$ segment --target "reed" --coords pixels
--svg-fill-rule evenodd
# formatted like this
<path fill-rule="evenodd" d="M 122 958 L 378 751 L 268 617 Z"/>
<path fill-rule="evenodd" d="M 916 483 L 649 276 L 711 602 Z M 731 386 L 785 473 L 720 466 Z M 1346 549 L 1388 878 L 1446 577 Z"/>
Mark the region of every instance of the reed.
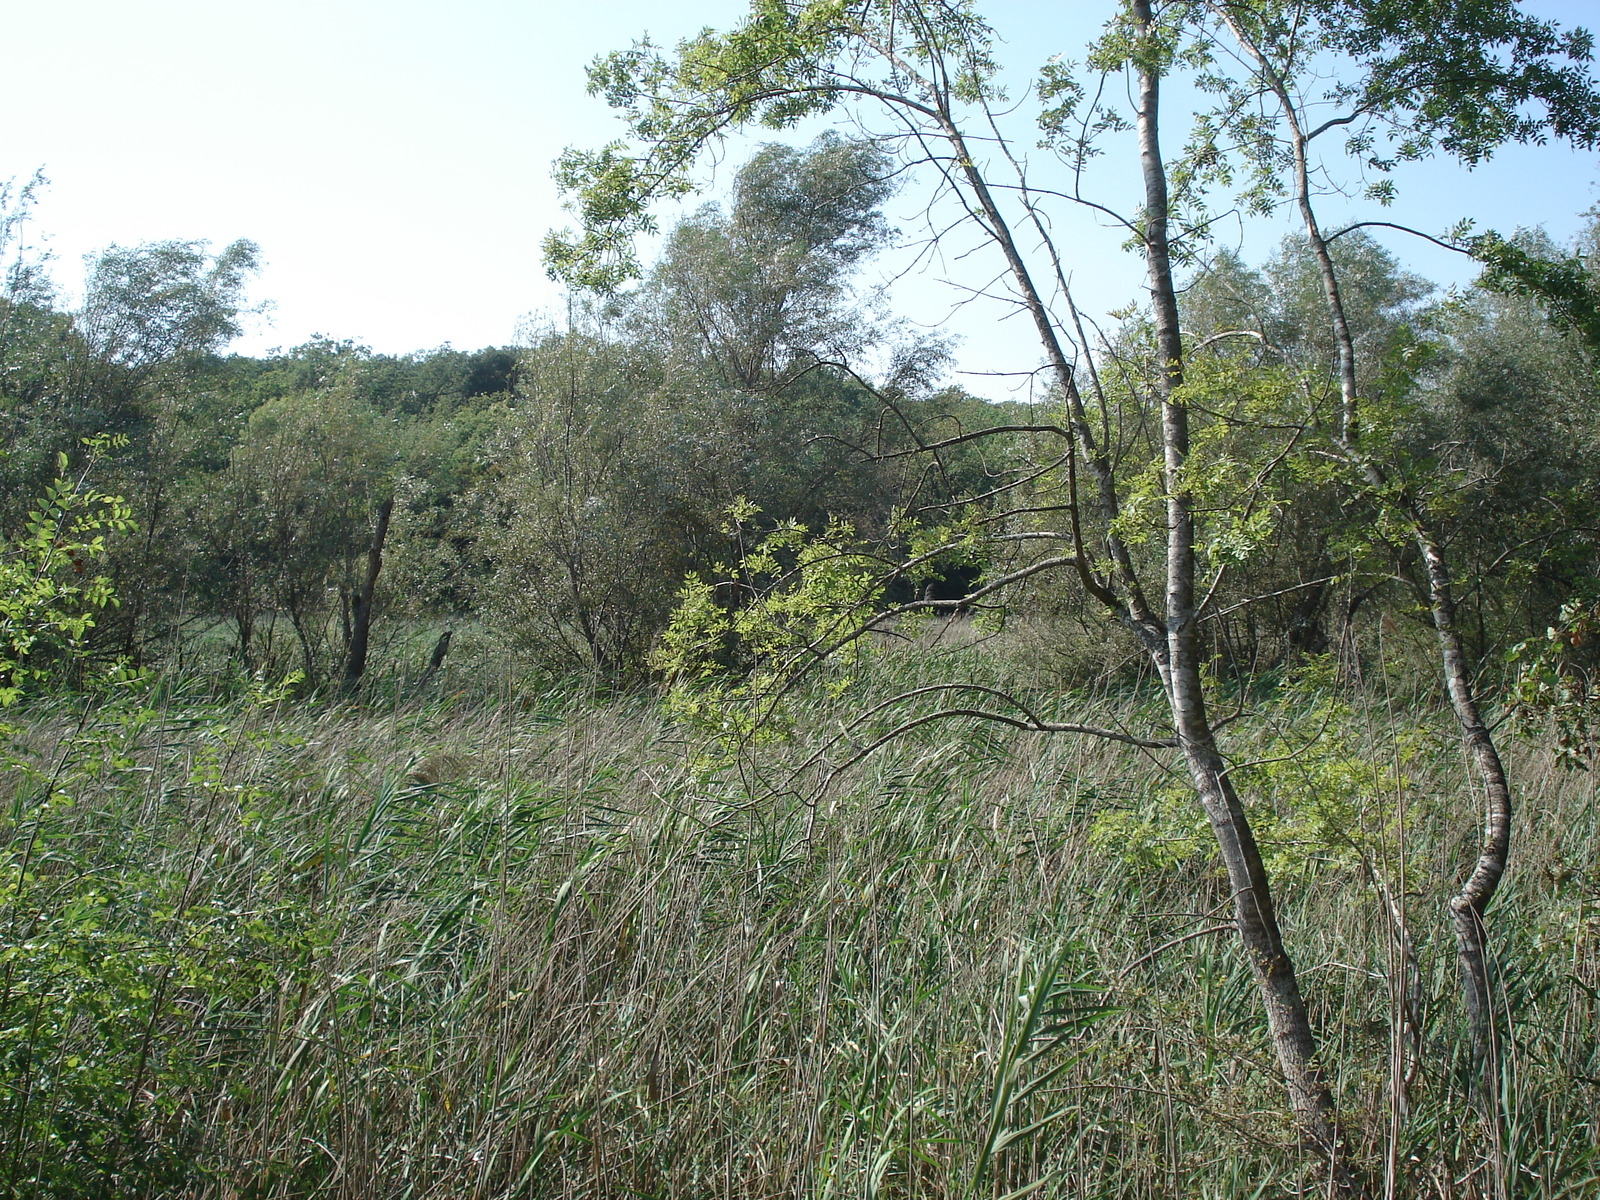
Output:
<path fill-rule="evenodd" d="M 646 698 L 594 699 L 569 691 L 369 709 L 218 700 L 174 690 L 88 715 L 61 707 L 24 713 L 5 785 L 0 1182 L 14 1196 L 377 1197 L 1238 1197 L 1291 1195 L 1313 1178 L 1287 1120 L 1249 973 L 1228 933 L 1223 878 L 1167 798 L 1169 765 L 1159 752 L 949 721 L 920 727 L 827 783 L 797 769 L 862 701 L 819 691 L 797 700 L 796 735 L 720 760 Z M 1466 772 L 1447 720 L 1427 698 L 1329 689 L 1256 695 L 1230 741 L 1245 765 L 1271 834 L 1294 956 L 1306 979 L 1355 1152 L 1404 1196 L 1475 1197 L 1483 1133 L 1470 1110 L 1445 902 L 1470 851 Z M 1517 1195 L 1576 1198 L 1600 1187 L 1600 901 L 1594 784 L 1531 744 L 1514 748 L 1521 798 L 1516 866 L 1495 909 L 1502 1000 L 1517 1030 L 1505 1078 Z M 1045 690 L 1015 661 L 980 643 L 947 653 L 885 652 L 873 689 L 977 674 L 1106 721 L 1138 723 L 1144 707 L 1135 687 Z M 1415 1077 L 1399 1088 L 1406 973 L 1376 881 L 1388 886 L 1415 950 L 1421 1022 Z"/>

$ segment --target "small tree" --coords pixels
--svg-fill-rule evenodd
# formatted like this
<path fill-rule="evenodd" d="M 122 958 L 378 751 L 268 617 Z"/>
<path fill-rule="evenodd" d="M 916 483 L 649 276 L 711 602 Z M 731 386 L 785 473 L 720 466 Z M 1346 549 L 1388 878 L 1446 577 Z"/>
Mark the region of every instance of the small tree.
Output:
<path fill-rule="evenodd" d="M 628 674 L 639 669 L 650 640 L 666 619 L 676 582 L 704 541 L 705 499 L 695 491 L 696 479 L 715 473 L 697 466 L 716 452 L 715 421 L 707 429 L 666 392 L 661 371 L 601 329 L 572 328 L 542 336 L 524 357 L 520 372 L 526 399 L 512 414 L 491 450 L 493 467 L 480 491 L 478 543 L 493 572 L 481 604 L 533 660 L 548 667 Z"/>
<path fill-rule="evenodd" d="M 96 456 L 91 452 L 88 464 L 74 477 L 68 477 L 68 460 L 64 454 L 57 459 L 59 477 L 49 485 L 29 515 L 23 533 L 0 552 L 0 706 L 11 706 L 34 685 L 50 678 L 53 671 L 78 660 L 87 633 L 95 626 L 96 613 L 118 602 L 109 577 L 91 571 L 106 558 L 109 536 L 133 529 L 129 508 L 121 498 L 99 492 L 87 483 Z M 97 451 L 108 443 L 92 442 L 91 451 Z"/>
<path fill-rule="evenodd" d="M 270 400 L 252 414 L 242 438 L 204 501 L 209 509 L 201 521 L 200 541 L 208 562 L 202 589 L 210 601 L 235 618 L 241 659 L 249 670 L 271 649 L 257 645 L 260 620 L 283 613 L 293 630 L 306 680 L 325 679 L 346 661 L 354 633 L 352 605 L 363 592 L 381 506 L 391 497 L 398 447 L 392 425 L 338 381 L 327 389 Z"/>
<path fill-rule="evenodd" d="M 1254 195 L 1266 206 L 1285 175 L 1323 286 L 1328 324 L 1336 346 L 1341 412 L 1331 443 L 1356 471 L 1376 505 L 1407 532 L 1416 549 L 1440 654 L 1442 680 L 1481 788 L 1483 811 L 1479 857 L 1450 904 L 1482 1106 L 1492 1127 L 1495 1193 L 1505 1195 L 1508 1184 L 1498 1151 L 1501 1135 L 1499 1054 L 1484 916 L 1508 865 L 1511 833 L 1512 790 L 1476 685 L 1475 665 L 1462 632 L 1456 581 L 1424 481 L 1409 476 L 1394 448 L 1369 435 L 1371 393 L 1362 386 L 1343 277 L 1331 244 L 1360 223 L 1331 234 L 1321 225 L 1314 174 L 1318 138 L 1349 130 L 1349 147 L 1380 172 L 1440 150 L 1474 165 L 1508 141 L 1543 141 L 1551 132 L 1586 148 L 1600 142 L 1600 94 L 1586 71 L 1592 50 L 1588 34 L 1527 16 L 1510 1 L 1417 8 L 1364 0 L 1320 0 L 1316 4 L 1214 0 L 1193 10 L 1201 28 L 1212 22 L 1232 43 L 1245 70 L 1236 82 L 1214 73 L 1209 84 L 1224 95 L 1211 127 L 1237 138 L 1253 168 Z M 1330 55 L 1353 64 L 1348 82 L 1325 95 L 1307 94 L 1307 82 L 1321 79 Z M 1387 204 L 1395 192 L 1387 176 L 1368 188 L 1369 197 Z M 1213 140 L 1201 153 L 1202 162 L 1221 163 Z M 1256 100 L 1266 101 L 1273 118 L 1260 120 Z"/>
<path fill-rule="evenodd" d="M 683 358 L 700 360 L 726 386 L 753 392 L 773 392 L 821 356 L 839 361 L 854 361 L 875 336 L 871 320 L 848 301 L 852 270 L 882 245 L 889 232 L 880 208 L 892 191 L 889 161 L 880 148 L 828 132 L 803 151 L 782 145 L 765 145 L 736 173 L 729 212 L 708 204 L 673 228 L 636 309 L 642 326 L 654 325 Z"/>
<path fill-rule="evenodd" d="M 1143 204 L 1126 223 L 1144 254 L 1152 312 L 1153 372 L 1139 381 L 1139 404 L 1157 433 L 1161 456 L 1153 475 L 1123 461 L 1112 441 L 1113 401 L 1093 366 L 1058 248 L 1006 140 L 998 139 L 989 30 L 971 6 L 758 2 L 745 22 L 726 35 L 704 34 L 667 60 L 645 44 L 597 63 L 590 81 L 625 113 L 644 150 L 633 158 L 617 145 L 592 155 L 569 151 L 559 168 L 587 222 L 581 238 L 551 238 L 550 261 L 576 282 L 609 287 L 628 268 L 630 237 L 648 224 L 646 205 L 658 195 L 688 187 L 684 172 L 702 148 L 731 128 L 759 121 L 778 128 L 852 102 L 885 114 L 914 160 L 930 164 L 1002 264 L 1012 300 L 1033 326 L 1063 409 L 1061 422 L 958 435 L 924 447 L 932 451 L 1003 432 L 1043 435 L 1057 451 L 1023 480 L 1059 472 L 1054 512 L 1066 528 L 1017 529 L 1018 511 L 978 518 L 978 532 L 1001 531 L 1001 547 L 1049 547 L 990 577 L 965 599 L 969 603 L 1046 572 L 1064 572 L 1134 636 L 1163 688 L 1171 730 L 1141 736 L 1031 715 L 1009 720 L 1024 728 L 1095 734 L 1134 744 L 1177 748 L 1213 831 L 1230 884 L 1238 929 L 1258 987 L 1290 1099 L 1303 1131 L 1343 1184 L 1353 1186 L 1304 999 L 1281 933 L 1267 870 L 1213 727 L 1198 630 L 1209 593 L 1196 556 L 1197 510 L 1183 344 L 1173 272 L 1172 200 L 1160 145 L 1160 85 L 1173 60 L 1172 32 L 1142 0 L 1133 0 L 1097 54 L 1108 70 L 1126 67 L 1135 93 Z M 941 604 L 930 600 L 882 611 L 808 650 L 815 655 L 909 609 Z M 1069 102 L 1074 84 L 1058 77 L 1053 98 Z M 999 485 L 1002 506 L 1016 497 L 1015 484 Z M 1134 532 L 1147 513 L 1155 516 L 1155 530 Z M 941 553 L 936 543 L 911 562 Z"/>

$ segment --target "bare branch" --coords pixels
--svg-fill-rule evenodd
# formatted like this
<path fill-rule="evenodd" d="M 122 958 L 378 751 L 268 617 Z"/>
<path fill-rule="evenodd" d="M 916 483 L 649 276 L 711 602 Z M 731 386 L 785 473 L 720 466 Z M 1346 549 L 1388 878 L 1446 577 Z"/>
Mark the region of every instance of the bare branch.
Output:
<path fill-rule="evenodd" d="M 1192 940 L 1221 933 L 1235 932 L 1238 927 L 1234 924 L 1219 924 L 1182 935 L 1163 944 L 1134 960 L 1119 973 L 1118 980 L 1124 979 L 1135 970 L 1167 950 Z"/>
<path fill-rule="evenodd" d="M 1472 257 L 1471 251 L 1463 246 L 1442 240 L 1419 230 L 1395 222 L 1368 220 L 1353 223 L 1335 232 L 1325 235 L 1324 241 L 1330 244 L 1339 238 L 1358 229 L 1373 227 L 1391 228 L 1420 238 L 1444 249 L 1467 256 Z"/>
<path fill-rule="evenodd" d="M 1145 749 L 1168 749 L 1176 747 L 1177 739 L 1143 737 L 1123 731 L 1080 723 L 1051 721 L 1041 718 L 1014 696 L 1000 690 L 977 684 L 940 684 L 913 689 L 883 701 L 861 713 L 846 729 L 831 739 L 800 768 L 821 762 L 832 747 L 849 738 L 852 730 L 885 710 L 923 696 L 956 692 L 972 693 L 998 700 L 1017 709 L 1021 716 L 1014 716 L 985 709 L 966 707 L 946 708 L 905 721 L 857 751 L 845 762 L 832 769 L 834 776 L 850 768 L 890 741 L 912 730 L 939 720 L 963 717 L 990 721 L 1028 732 L 1072 733 L 1101 738 Z"/>

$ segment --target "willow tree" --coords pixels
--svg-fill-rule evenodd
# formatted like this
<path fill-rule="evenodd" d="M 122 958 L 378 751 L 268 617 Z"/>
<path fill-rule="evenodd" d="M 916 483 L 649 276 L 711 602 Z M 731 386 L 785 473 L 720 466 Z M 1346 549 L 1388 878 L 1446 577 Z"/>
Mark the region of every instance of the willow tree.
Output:
<path fill-rule="evenodd" d="M 773 393 L 821 355 L 845 360 L 857 356 L 873 331 L 851 296 L 851 275 L 864 260 L 882 246 L 890 232 L 881 207 L 894 188 L 889 163 L 879 147 L 827 132 L 806 149 L 774 144 L 761 147 L 735 174 L 728 211 L 710 203 L 677 224 L 669 233 L 642 299 L 645 323 L 659 325 L 666 341 L 723 385 L 755 393 Z"/>

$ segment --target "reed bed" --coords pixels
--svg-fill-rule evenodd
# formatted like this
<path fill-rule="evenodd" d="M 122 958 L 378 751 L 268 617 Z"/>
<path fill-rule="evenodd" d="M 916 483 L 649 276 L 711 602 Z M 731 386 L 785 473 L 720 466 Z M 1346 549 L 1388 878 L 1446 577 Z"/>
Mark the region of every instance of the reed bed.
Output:
<path fill-rule="evenodd" d="M 1041 705 L 1136 727 L 1146 708 L 1136 686 L 1046 690 L 982 646 L 887 653 L 857 688 L 797 697 L 791 735 L 719 755 L 649 698 L 604 699 L 568 690 L 361 707 L 208 697 L 174 688 L 93 709 L 31 709 L 18 720 L 5 788 L 0 997 L 0 1182 L 14 1196 L 375 1197 L 1263 1197 L 1301 1194 L 1317 1178 L 1290 1129 L 1248 970 L 1228 933 L 1227 892 L 1168 760 L 1111 743 L 1005 732 L 962 719 L 924 725 L 835 777 L 799 768 L 876 693 L 972 675 L 1033 690 Z M 1446 899 L 1475 846 L 1473 799 L 1450 727 L 1424 695 L 1398 700 L 1373 687 L 1252 698 L 1229 737 L 1273 850 L 1285 920 L 1357 1155 L 1399 1196 L 1483 1195 L 1484 1132 L 1469 1107 Z M 1511 746 L 1521 805 L 1514 867 L 1493 916 L 1502 1002 L 1516 1029 L 1505 1080 L 1512 1117 L 1507 1150 L 1517 1196 L 1579 1197 L 1600 1189 L 1600 896 L 1594 782 L 1530 743 Z M 1399 1019 L 1409 987 L 1420 1001 L 1421 1041 L 1411 1050 Z M 1415 975 L 1397 953 L 1393 913 L 1415 944 Z"/>

